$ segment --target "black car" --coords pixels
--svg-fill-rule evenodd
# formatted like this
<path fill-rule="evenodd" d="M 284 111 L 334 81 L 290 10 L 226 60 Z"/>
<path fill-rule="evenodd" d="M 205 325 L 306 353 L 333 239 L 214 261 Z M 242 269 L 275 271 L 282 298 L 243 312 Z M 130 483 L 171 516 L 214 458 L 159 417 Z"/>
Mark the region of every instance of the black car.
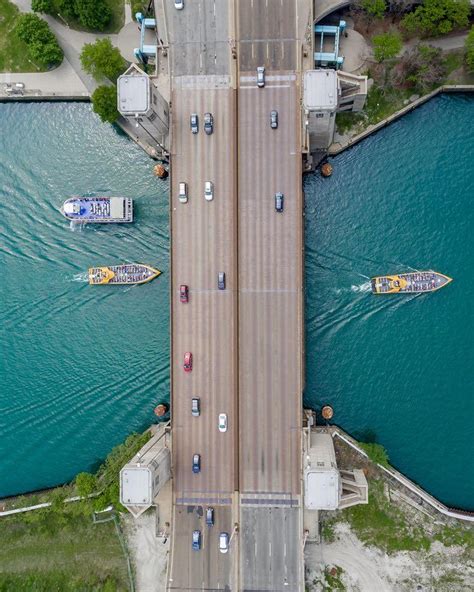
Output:
<path fill-rule="evenodd" d="M 284 202 L 284 195 L 279 192 L 275 194 L 275 208 L 277 212 L 283 212 Z"/>
<path fill-rule="evenodd" d="M 278 127 L 278 111 L 274 110 L 272 110 L 270 114 L 270 125 L 272 129 L 277 129 Z"/>
<path fill-rule="evenodd" d="M 196 113 L 192 113 L 190 117 L 190 127 L 193 134 L 197 134 L 199 130 L 199 123 L 198 116 Z"/>
<path fill-rule="evenodd" d="M 205 133 L 209 135 L 213 133 L 213 117 L 211 113 L 205 113 L 204 116 L 204 129 Z"/>

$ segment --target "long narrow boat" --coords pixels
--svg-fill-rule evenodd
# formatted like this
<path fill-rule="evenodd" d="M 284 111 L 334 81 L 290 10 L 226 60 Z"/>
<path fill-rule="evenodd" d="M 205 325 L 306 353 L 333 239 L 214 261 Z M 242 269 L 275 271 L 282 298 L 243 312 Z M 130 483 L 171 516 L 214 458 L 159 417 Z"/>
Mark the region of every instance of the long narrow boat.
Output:
<path fill-rule="evenodd" d="M 452 278 L 440 273 L 431 271 L 419 271 L 395 275 L 378 276 L 371 279 L 372 292 L 375 294 L 388 294 L 405 293 L 409 294 L 430 292 L 438 290 L 452 281 Z"/>
<path fill-rule="evenodd" d="M 94 197 L 72 197 L 66 200 L 61 208 L 61 213 L 68 219 L 75 222 L 96 223 L 126 223 L 133 222 L 133 202 L 132 198 L 100 196 Z"/>
<path fill-rule="evenodd" d="M 108 285 L 143 284 L 151 281 L 161 274 L 161 271 L 144 264 L 123 264 L 114 266 L 89 268 L 88 272 L 89 284 L 94 285 Z"/>

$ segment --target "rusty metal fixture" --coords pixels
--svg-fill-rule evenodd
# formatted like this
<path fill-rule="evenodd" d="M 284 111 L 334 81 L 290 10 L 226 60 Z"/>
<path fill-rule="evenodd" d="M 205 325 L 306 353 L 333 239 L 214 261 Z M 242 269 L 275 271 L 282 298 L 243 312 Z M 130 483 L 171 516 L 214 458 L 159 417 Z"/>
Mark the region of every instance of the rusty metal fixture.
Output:
<path fill-rule="evenodd" d="M 332 165 L 328 163 L 324 163 L 321 167 L 321 173 L 323 177 L 328 177 L 332 175 L 333 170 Z"/>
<path fill-rule="evenodd" d="M 159 164 L 158 164 L 154 166 L 153 170 L 154 174 L 160 178 L 165 178 L 168 176 L 168 172 L 163 165 Z"/>
<path fill-rule="evenodd" d="M 159 417 L 163 417 L 168 411 L 169 407 L 168 408 L 167 404 L 161 403 L 159 404 L 158 404 L 154 410 L 155 415 Z"/>

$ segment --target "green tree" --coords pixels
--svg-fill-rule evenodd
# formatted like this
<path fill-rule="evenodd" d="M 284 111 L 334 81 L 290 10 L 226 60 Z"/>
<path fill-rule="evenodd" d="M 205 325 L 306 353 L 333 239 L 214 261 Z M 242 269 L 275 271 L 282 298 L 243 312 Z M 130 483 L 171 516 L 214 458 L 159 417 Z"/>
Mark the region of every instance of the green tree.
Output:
<path fill-rule="evenodd" d="M 470 0 L 424 0 L 422 5 L 418 6 L 415 10 L 404 17 L 401 22 L 402 27 L 409 33 L 413 34 L 419 32 L 424 36 L 442 35 L 451 32 L 453 29 L 467 26 L 471 9 Z"/>
<path fill-rule="evenodd" d="M 44 65 L 58 65 L 63 60 L 63 52 L 59 45 L 55 36 L 45 21 L 37 15 L 33 13 L 24 13 L 19 16 L 15 28 L 15 34 L 23 41 L 27 44 L 29 53 L 32 59 Z"/>
<path fill-rule="evenodd" d="M 84 44 L 80 57 L 82 66 L 84 70 L 93 76 L 96 80 L 100 81 L 106 78 L 114 82 L 125 69 L 127 64 L 117 48 L 113 46 L 109 38 L 99 39 L 94 44 Z"/>
<path fill-rule="evenodd" d="M 32 0 L 32 11 L 50 14 L 52 13 L 54 9 L 52 0 Z"/>
<path fill-rule="evenodd" d="M 117 89 L 113 84 L 112 86 L 99 86 L 92 95 L 92 103 L 94 112 L 98 114 L 102 121 L 106 122 L 113 123 L 118 119 L 119 115 L 117 108 Z"/>
<path fill-rule="evenodd" d="M 372 39 L 374 50 L 375 59 L 379 62 L 393 58 L 399 53 L 402 48 L 402 43 L 401 36 L 397 33 L 385 33 L 383 34 L 375 35 Z"/>
<path fill-rule="evenodd" d="M 466 56 L 466 60 L 468 68 L 471 72 L 474 72 L 474 25 L 470 31 L 467 37 L 465 42 Z"/>
<path fill-rule="evenodd" d="M 82 472 L 77 475 L 75 481 L 78 493 L 82 497 L 86 497 L 90 495 L 96 491 L 97 487 L 97 480 L 95 475 L 86 472 Z"/>
<path fill-rule="evenodd" d="M 385 12 L 386 8 L 386 4 L 385 0 L 361 0 L 361 6 L 364 11 L 371 16 L 378 18 L 382 18 Z"/>
<path fill-rule="evenodd" d="M 81 24 L 88 29 L 101 31 L 105 30 L 111 19 L 112 14 L 106 0 L 75 0 L 75 11 Z"/>
<path fill-rule="evenodd" d="M 66 18 L 77 18 L 76 5 L 76 0 L 56 0 L 56 6 L 58 11 L 60 15 Z"/>

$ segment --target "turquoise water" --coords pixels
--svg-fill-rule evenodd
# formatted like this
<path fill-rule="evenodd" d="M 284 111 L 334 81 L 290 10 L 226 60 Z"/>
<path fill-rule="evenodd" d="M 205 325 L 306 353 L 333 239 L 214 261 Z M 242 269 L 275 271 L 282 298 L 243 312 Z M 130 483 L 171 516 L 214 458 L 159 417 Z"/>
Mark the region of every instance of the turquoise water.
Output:
<path fill-rule="evenodd" d="M 168 215 L 167 183 L 152 177 L 152 163 L 140 149 L 108 125 L 102 125 L 85 104 L 0 104 L 0 332 L 0 496 L 46 487 L 69 480 L 80 470 L 93 470 L 115 443 L 152 422 L 154 404 L 169 394 Z M 360 439 L 380 441 L 386 448 L 394 465 L 449 505 L 474 509 L 473 418 L 473 259 L 474 131 L 472 125 L 474 101 L 465 96 L 445 96 L 435 100 L 333 160 L 335 175 L 327 181 L 316 175 L 306 176 L 306 402 L 316 408 L 329 401 L 335 408 L 335 422 Z M 72 194 L 105 190 L 136 198 L 136 222 L 130 225 L 90 226 L 74 232 L 57 210 L 64 198 Z M 435 294 L 412 297 L 376 297 L 369 294 L 370 275 L 431 267 L 455 278 L 451 285 Z M 165 273 L 151 284 L 129 288 L 88 287 L 85 272 L 90 265 L 142 260 L 158 267 Z"/>
<path fill-rule="evenodd" d="M 383 443 L 394 465 L 448 505 L 474 510 L 474 381 L 474 308 L 474 214 L 474 99 L 465 95 L 439 97 L 334 159 L 334 175 L 327 181 L 316 174 L 306 176 L 306 403 L 317 408 L 328 402 L 335 408 L 334 422 L 361 440 Z M 368 278 L 375 275 L 415 269 L 434 269 L 455 278 L 451 284 L 437 293 L 414 296 L 372 296 Z"/>
<path fill-rule="evenodd" d="M 42 488 L 67 481 L 79 471 L 93 469 L 130 431 L 141 430 L 154 419 L 153 409 L 158 399 L 169 396 L 168 215 L 168 184 L 152 176 L 153 163 L 137 146 L 92 114 L 89 104 L 0 104 L 0 185 L 1 201 L 0 224 L 0 302 L 0 386 L 0 496 Z M 136 223 L 127 225 L 92 225 L 73 231 L 58 210 L 63 200 L 72 194 L 106 191 L 135 198 Z M 88 266 L 123 262 L 138 261 L 155 265 L 165 273 L 149 285 L 129 287 L 90 287 L 85 280 Z"/>

